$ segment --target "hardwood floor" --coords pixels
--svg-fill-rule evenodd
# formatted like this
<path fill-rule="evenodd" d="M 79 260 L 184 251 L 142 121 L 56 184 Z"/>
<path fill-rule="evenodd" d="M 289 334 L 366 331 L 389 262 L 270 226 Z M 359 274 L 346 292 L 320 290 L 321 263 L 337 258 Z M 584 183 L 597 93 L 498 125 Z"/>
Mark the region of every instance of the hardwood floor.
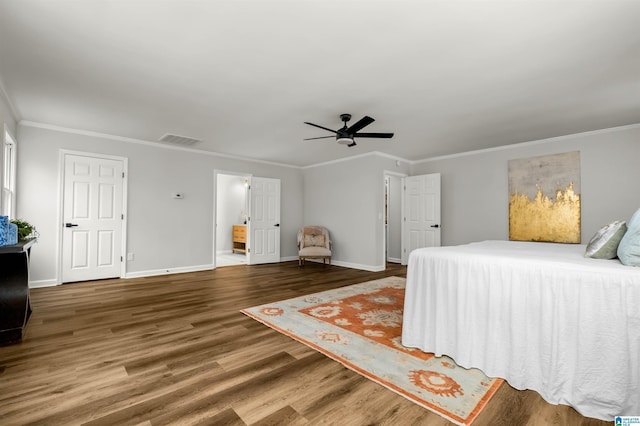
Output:
<path fill-rule="evenodd" d="M 210 271 L 134 279 L 87 282 L 31 290 L 33 311 L 23 343 L 0 347 L 0 425 L 161 425 L 165 424 L 268 425 L 336 424 L 347 425 L 447 425 L 451 423 L 350 370 L 321 354 L 241 314 L 239 309 L 392 275 L 407 276 L 404 266 L 390 264 L 385 272 L 376 273 L 310 263 L 300 270 L 295 261 L 272 265 L 223 267 Z M 583 417 L 569 407 L 549 405 L 534 391 L 517 391 L 504 383 L 473 425 L 603 425 L 608 423 Z"/>

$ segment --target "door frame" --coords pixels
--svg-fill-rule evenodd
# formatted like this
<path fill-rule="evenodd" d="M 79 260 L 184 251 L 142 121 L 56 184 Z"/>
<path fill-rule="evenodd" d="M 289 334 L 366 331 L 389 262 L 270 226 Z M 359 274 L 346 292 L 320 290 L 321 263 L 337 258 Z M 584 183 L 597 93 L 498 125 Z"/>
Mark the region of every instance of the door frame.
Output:
<path fill-rule="evenodd" d="M 127 236 L 128 210 L 127 205 L 128 195 L 128 158 L 125 157 L 89 152 L 61 149 L 59 151 L 59 187 L 57 223 L 58 223 L 56 237 L 58 242 L 57 247 L 57 258 L 56 285 L 62 285 L 63 253 L 63 237 L 62 233 L 63 229 L 62 224 L 64 220 L 64 195 L 65 155 L 71 155 L 96 158 L 108 160 L 122 161 L 124 175 L 122 193 L 122 212 L 123 216 L 122 225 L 121 254 L 122 258 L 120 270 L 120 278 L 126 277 Z"/>
<path fill-rule="evenodd" d="M 219 174 L 237 176 L 246 178 L 250 180 L 253 175 L 252 173 L 247 173 L 217 169 L 213 169 L 213 213 L 212 217 L 213 221 L 212 228 L 213 226 L 212 245 L 212 261 L 213 269 L 217 269 L 216 260 L 217 254 L 216 250 L 217 226 L 217 210 L 218 176 Z M 247 226 L 247 233 L 251 232 L 250 231 L 250 225 L 248 221 Z M 247 239 L 247 248 L 249 248 L 249 242 Z"/>
<path fill-rule="evenodd" d="M 387 170 L 383 170 L 382 179 L 382 200 L 383 204 L 382 213 L 383 217 L 382 218 L 381 230 L 382 234 L 382 252 L 383 270 L 385 270 L 387 262 L 386 253 L 387 237 L 386 233 L 384 216 L 385 212 L 384 200 L 386 181 L 386 177 L 389 176 L 400 177 L 398 178 L 402 179 L 409 176 L 405 173 L 398 172 Z M 403 210 L 404 206 L 402 205 L 403 199 L 402 190 L 400 203 L 401 209 L 401 217 L 403 214 Z M 401 228 L 401 240 L 404 238 L 403 233 Z"/>

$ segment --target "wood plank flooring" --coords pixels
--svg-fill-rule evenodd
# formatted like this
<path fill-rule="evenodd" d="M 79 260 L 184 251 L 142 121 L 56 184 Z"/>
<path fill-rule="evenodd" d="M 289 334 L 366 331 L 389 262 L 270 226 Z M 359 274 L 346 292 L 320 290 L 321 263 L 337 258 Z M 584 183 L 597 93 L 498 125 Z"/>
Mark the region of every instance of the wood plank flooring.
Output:
<path fill-rule="evenodd" d="M 406 267 L 390 264 L 385 272 L 374 273 L 308 262 L 305 268 L 297 268 L 297 261 L 269 265 L 223 267 L 210 271 L 133 279 L 88 282 L 31 290 L 33 312 L 23 343 L 0 347 L 0 425 L 288 425 L 327 424 L 354 425 L 447 425 L 451 423 L 350 370 L 321 354 L 241 314 L 239 309 L 393 275 L 406 276 Z M 517 391 L 504 383 L 473 425 L 604 425 L 609 423 L 583 417 L 569 407 L 549 405 L 534 391 Z"/>

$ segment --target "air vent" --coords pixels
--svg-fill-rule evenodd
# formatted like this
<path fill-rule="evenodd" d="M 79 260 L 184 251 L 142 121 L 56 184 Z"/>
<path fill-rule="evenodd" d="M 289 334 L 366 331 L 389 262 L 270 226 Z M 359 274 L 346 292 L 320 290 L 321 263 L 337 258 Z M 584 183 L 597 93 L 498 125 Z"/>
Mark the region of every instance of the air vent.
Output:
<path fill-rule="evenodd" d="M 192 146 L 198 143 L 202 142 L 202 140 L 188 137 L 171 134 L 167 133 L 160 138 L 159 141 L 166 143 L 182 146 Z"/>

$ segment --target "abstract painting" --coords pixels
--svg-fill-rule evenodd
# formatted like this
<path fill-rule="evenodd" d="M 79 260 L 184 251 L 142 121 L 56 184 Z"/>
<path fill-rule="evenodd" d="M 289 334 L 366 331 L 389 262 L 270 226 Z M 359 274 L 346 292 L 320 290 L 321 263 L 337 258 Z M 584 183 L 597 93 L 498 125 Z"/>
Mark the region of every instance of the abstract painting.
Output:
<path fill-rule="evenodd" d="M 581 239 L 580 219 L 581 215 L 580 204 L 580 151 L 521 159 L 510 160 L 508 165 L 509 171 L 509 240 L 565 243 L 580 243 Z"/>

